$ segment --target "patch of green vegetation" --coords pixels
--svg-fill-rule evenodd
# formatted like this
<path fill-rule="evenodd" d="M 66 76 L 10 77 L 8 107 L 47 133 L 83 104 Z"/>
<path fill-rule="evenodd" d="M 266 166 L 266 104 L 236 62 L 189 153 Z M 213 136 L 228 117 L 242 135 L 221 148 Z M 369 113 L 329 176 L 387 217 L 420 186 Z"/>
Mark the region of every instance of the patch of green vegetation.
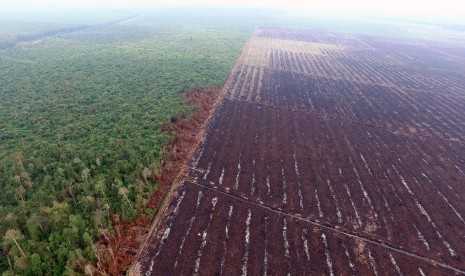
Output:
<path fill-rule="evenodd" d="M 14 22 L 0 21 L 0 49 L 7 48 L 11 47 L 15 45 L 19 37 L 24 36 L 29 36 L 35 34 L 44 32 L 51 29 L 58 28 L 58 25 L 54 24 L 46 23 L 36 23 L 32 27 L 30 23 L 22 23 Z"/>
<path fill-rule="evenodd" d="M 3 254 L 0 254 L 0 269 L 6 275 L 14 274 L 33 275 L 84 272 L 84 265 L 96 258 L 93 245 L 98 235 L 112 234 L 111 215 L 118 214 L 123 220 L 130 220 L 141 209 L 146 199 L 157 189 L 156 174 L 170 134 L 161 131 L 161 126 L 176 114 L 189 114 L 192 110 L 178 92 L 194 86 L 220 85 L 224 83 L 254 26 L 252 21 L 223 20 L 219 18 L 154 16 L 124 24 L 106 25 L 72 33 L 44 38 L 34 44 L 27 44 L 0 51 L 0 234 Z"/>

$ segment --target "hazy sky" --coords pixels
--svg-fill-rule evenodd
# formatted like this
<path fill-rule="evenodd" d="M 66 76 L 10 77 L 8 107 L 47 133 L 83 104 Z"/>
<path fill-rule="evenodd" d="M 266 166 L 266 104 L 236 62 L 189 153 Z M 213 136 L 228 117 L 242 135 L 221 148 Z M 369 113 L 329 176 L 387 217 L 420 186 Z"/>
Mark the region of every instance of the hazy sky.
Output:
<path fill-rule="evenodd" d="M 298 8 L 300 10 L 318 11 L 355 12 L 383 14 L 417 15 L 448 16 L 465 16 L 465 1 L 461 0 L 283 0 L 279 1 L 275 0 L 195 0 L 191 1 L 183 0 L 173 0 L 171 1 L 163 0 L 64 0 L 0 0 L 1 5 L 5 8 L 12 7 L 17 8 L 23 6 L 39 6 L 52 4 L 56 6 L 67 6 L 87 4 L 92 5 L 106 5 L 111 6 L 124 4 L 135 5 L 152 5 L 170 3 L 195 5 L 198 4 L 208 4 L 217 6 L 223 4 L 232 4 L 236 5 L 276 7 L 288 9 Z"/>

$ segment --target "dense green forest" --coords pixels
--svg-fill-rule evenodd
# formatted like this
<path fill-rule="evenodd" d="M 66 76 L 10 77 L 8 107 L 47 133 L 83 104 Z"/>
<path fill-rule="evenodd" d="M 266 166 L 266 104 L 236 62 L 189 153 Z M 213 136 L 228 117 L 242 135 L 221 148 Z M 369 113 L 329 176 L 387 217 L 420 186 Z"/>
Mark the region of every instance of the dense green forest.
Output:
<path fill-rule="evenodd" d="M 112 9 L 101 11 L 90 9 L 62 12 L 48 9 L 39 13 L 32 10 L 18 16 L 11 12 L 0 10 L 0 236 L 1 240 L 0 271 L 5 275 L 55 275 L 85 273 L 86 264 L 96 260 L 94 245 L 98 237 L 115 234 L 111 222 L 115 214 L 125 220 L 130 220 L 139 212 L 153 212 L 153 210 L 143 210 L 144 202 L 157 188 L 156 175 L 164 155 L 163 149 L 173 134 L 161 131 L 162 126 L 174 115 L 188 116 L 192 111 L 179 92 L 196 86 L 223 85 L 251 32 L 258 25 L 272 25 L 323 28 L 337 31 L 405 37 L 404 26 L 389 24 L 373 19 L 357 20 L 350 18 L 343 20 L 313 16 L 289 18 L 280 13 L 256 11 L 194 9 L 190 8 L 134 12 Z"/>
<path fill-rule="evenodd" d="M 227 19 L 200 14 L 194 15 L 184 12 L 174 15 L 160 13 L 145 15 L 133 21 L 122 24 L 103 24 L 79 31 L 43 37 L 34 41 L 22 43 L 0 51 L 0 234 L 2 246 L 0 257 L 0 270 L 5 275 L 28 275 L 84 273 L 84 265 L 96 258 L 93 245 L 99 235 L 112 235 L 111 217 L 114 213 L 126 220 L 133 218 L 157 187 L 155 175 L 170 133 L 162 132 L 161 127 L 174 115 L 188 115 L 192 110 L 178 92 L 195 86 L 222 85 L 227 77 L 256 22 L 232 17 Z M 14 23 L 2 24 L 3 40 L 15 41 Z M 43 31 L 47 26 L 26 31 L 25 23 L 17 24 L 18 35 Z"/>

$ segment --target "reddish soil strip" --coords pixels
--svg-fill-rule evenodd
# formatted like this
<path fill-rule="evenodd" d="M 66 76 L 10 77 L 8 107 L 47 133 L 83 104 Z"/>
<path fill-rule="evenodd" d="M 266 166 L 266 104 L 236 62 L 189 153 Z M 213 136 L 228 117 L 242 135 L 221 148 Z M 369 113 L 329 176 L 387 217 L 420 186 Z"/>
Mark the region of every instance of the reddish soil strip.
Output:
<path fill-rule="evenodd" d="M 204 139 L 206 123 L 214 112 L 221 90 L 217 87 L 197 87 L 183 93 L 189 104 L 196 108 L 195 112 L 187 118 L 181 118 L 173 117 L 171 121 L 164 126 L 164 130 L 173 132 L 174 136 L 166 148 L 167 155 L 162 166 L 161 171 L 157 173 L 156 180 L 159 184 L 159 189 L 155 192 L 147 203 L 145 209 L 149 208 L 154 210 L 158 210 L 172 183 L 179 174 L 181 172 L 185 171 L 188 165 L 187 162 L 192 159 L 192 156 L 199 143 Z M 97 267 L 106 274 L 117 275 L 124 273 L 135 259 L 139 246 L 146 240 L 150 227 L 153 223 L 152 216 L 141 214 L 129 223 L 119 220 L 116 216 L 114 223 L 116 230 L 116 235 L 110 238 L 102 237 L 101 241 L 97 247 L 100 257 Z"/>

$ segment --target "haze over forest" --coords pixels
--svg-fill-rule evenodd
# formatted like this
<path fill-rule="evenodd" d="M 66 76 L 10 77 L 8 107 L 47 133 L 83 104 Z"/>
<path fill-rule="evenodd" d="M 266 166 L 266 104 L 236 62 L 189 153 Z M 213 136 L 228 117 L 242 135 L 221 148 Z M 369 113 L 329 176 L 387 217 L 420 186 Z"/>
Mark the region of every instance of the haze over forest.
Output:
<path fill-rule="evenodd" d="M 0 246 L 0 271 L 5 275 L 49 275 L 146 273 L 263 274 L 278 270 L 280 274 L 365 274 L 381 272 L 404 274 L 430 272 L 440 274 L 465 273 L 465 188 L 465 97 L 465 12 L 460 1 L 391 0 L 268 1 L 264 0 L 213 1 L 85 0 L 4 0 L 0 5 Z"/>
<path fill-rule="evenodd" d="M 407 1 L 398 0 L 392 1 L 376 1 L 358 0 L 349 2 L 339 0 L 323 1 L 304 1 L 300 0 L 280 1 L 266 1 L 262 0 L 246 1 L 213 1 L 205 0 L 187 1 L 183 0 L 171 1 L 149 1 L 145 0 L 129 1 L 124 0 L 112 1 L 101 0 L 95 1 L 86 0 L 80 1 L 39 0 L 41 1 L 23 0 L 16 1 L 8 0 L 3 2 L 0 12 L 0 21 L 6 22 L 10 21 L 79 24 L 85 24 L 91 22 L 104 22 L 106 18 L 116 18 L 120 16 L 144 13 L 153 11 L 182 9 L 195 11 L 201 9 L 212 9 L 226 11 L 226 13 L 249 12 L 289 20 L 289 26 L 294 19 L 305 20 L 314 19 L 330 20 L 334 23 L 352 23 L 357 22 L 360 26 L 349 31 L 364 32 L 358 29 L 362 24 L 385 23 L 392 25 L 404 24 L 405 28 L 414 28 L 422 26 L 461 29 L 465 24 L 465 11 L 462 7 L 462 3 L 458 0 L 430 1 L 413 0 Z M 379 30 L 382 36 L 384 30 Z M 397 33 L 397 29 L 392 33 Z"/>

